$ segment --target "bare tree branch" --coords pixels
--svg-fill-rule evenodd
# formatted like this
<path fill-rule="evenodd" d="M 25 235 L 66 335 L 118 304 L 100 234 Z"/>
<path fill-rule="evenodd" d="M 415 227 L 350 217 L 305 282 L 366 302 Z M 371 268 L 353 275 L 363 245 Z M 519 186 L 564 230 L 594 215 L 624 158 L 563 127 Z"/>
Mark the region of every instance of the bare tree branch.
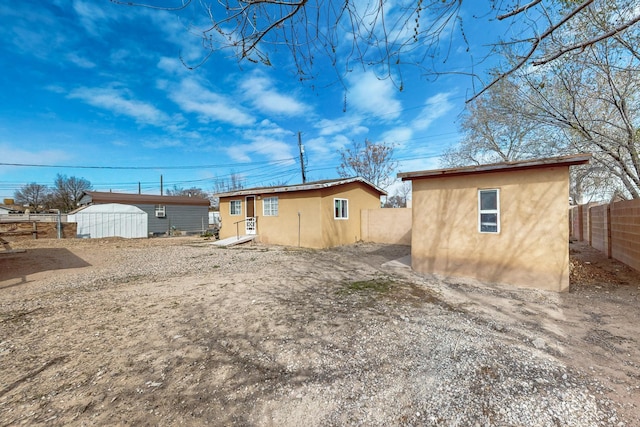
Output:
<path fill-rule="evenodd" d="M 640 22 L 640 14 L 631 20 L 618 27 L 617 27 L 610 31 L 599 36 L 577 44 L 558 50 L 557 52 L 550 56 L 537 61 L 532 62 L 532 65 L 537 66 L 546 64 L 551 62 L 572 51 L 579 50 L 583 50 L 590 46 L 607 39 L 609 39 L 639 22 Z"/>
<path fill-rule="evenodd" d="M 526 11 L 532 7 L 540 3 L 541 3 L 542 0 L 534 0 L 529 3 L 518 8 L 517 8 L 510 12 L 505 14 L 499 15 L 497 17 L 498 20 L 502 20 L 513 17 L 514 16 Z"/>

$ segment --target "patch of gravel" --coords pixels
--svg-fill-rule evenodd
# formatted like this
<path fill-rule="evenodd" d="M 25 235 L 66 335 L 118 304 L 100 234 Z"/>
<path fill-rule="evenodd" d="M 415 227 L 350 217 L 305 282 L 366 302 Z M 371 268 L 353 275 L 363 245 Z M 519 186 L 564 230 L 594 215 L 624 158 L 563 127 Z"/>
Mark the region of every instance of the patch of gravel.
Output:
<path fill-rule="evenodd" d="M 593 377 L 566 365 L 536 333 L 515 332 L 508 323 L 471 313 L 443 297 L 438 281 L 381 269 L 382 262 L 407 254 L 407 248 L 362 245 L 319 251 L 257 246 L 218 250 L 203 242 L 140 247 L 123 245 L 118 251 L 108 251 L 112 261 L 103 266 L 48 278 L 35 293 L 21 300 L 18 292 L 1 304 L 0 343 L 0 389 L 0 425 L 19 420 L 41 424 L 118 424 L 120 411 L 125 422 L 160 425 L 219 425 L 490 426 L 628 426 L 618 416 L 615 403 L 605 396 L 607 389 Z M 53 349 L 35 340 L 57 304 L 69 308 L 69 317 L 58 321 L 77 322 L 72 313 L 78 305 L 99 297 L 93 316 L 99 316 L 102 308 L 110 326 L 127 317 L 117 293 L 120 288 L 131 301 L 144 285 L 147 308 L 156 305 L 146 289 L 154 283 L 185 295 L 156 318 L 149 317 L 145 322 L 166 329 L 172 338 L 153 347 L 132 332 L 132 345 L 117 350 L 148 367 L 130 369 L 123 377 L 138 381 L 137 389 L 117 388 L 118 376 L 98 390 L 108 372 L 125 369 L 109 359 L 107 351 L 95 355 L 95 365 L 73 367 L 91 378 L 76 388 L 31 380 L 26 384 L 9 386 L 22 376 L 16 360 L 30 361 L 31 366 L 43 365 L 38 353 L 53 355 Z M 101 395 L 104 400 L 78 411 L 55 399 Z M 384 290 L 348 287 L 354 281 L 389 283 Z M 198 282 L 200 295 L 187 294 L 185 279 Z M 108 330 L 88 331 L 87 336 L 106 334 Z M 90 345 L 83 341 L 69 353 Z M 240 286 L 253 277 L 249 290 Z M 62 377 L 72 367 L 57 372 Z M 143 315 L 151 316 L 151 307 Z"/>

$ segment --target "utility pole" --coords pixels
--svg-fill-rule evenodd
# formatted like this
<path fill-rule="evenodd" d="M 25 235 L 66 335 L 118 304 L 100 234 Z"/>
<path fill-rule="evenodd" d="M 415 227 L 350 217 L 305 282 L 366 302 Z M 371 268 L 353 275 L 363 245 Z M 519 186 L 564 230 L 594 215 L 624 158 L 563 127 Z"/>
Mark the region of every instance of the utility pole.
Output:
<path fill-rule="evenodd" d="M 304 147 L 302 144 L 301 137 L 301 133 L 299 130 L 298 135 L 298 141 L 300 158 L 301 168 L 302 179 L 302 183 L 306 183 L 305 163 L 304 162 Z"/>

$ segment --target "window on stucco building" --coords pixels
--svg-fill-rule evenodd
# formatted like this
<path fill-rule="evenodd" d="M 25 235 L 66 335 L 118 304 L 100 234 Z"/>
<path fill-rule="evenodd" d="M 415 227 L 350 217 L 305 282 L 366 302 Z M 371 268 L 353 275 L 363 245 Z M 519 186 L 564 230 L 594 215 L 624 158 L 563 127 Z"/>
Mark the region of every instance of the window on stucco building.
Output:
<path fill-rule="evenodd" d="M 479 221 L 479 232 L 484 233 L 499 233 L 500 229 L 499 200 L 499 189 L 484 189 L 478 191 Z"/>
<path fill-rule="evenodd" d="M 334 219 L 348 219 L 348 200 L 346 199 L 334 199 Z"/>
<path fill-rule="evenodd" d="M 266 216 L 278 216 L 278 197 L 268 197 L 263 199 L 263 215 Z"/>
<path fill-rule="evenodd" d="M 230 215 L 234 216 L 239 215 L 241 215 L 241 200 L 231 200 L 230 203 Z"/>

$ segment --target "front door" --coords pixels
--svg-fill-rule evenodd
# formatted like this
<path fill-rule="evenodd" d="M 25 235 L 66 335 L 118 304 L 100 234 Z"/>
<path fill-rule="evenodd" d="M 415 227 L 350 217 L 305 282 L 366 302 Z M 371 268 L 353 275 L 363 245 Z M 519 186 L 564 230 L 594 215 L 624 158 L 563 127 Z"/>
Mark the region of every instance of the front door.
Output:
<path fill-rule="evenodd" d="M 247 196 L 245 205 L 246 209 L 245 226 L 245 230 L 247 235 L 251 235 L 256 234 L 256 228 L 255 205 L 255 196 Z"/>

